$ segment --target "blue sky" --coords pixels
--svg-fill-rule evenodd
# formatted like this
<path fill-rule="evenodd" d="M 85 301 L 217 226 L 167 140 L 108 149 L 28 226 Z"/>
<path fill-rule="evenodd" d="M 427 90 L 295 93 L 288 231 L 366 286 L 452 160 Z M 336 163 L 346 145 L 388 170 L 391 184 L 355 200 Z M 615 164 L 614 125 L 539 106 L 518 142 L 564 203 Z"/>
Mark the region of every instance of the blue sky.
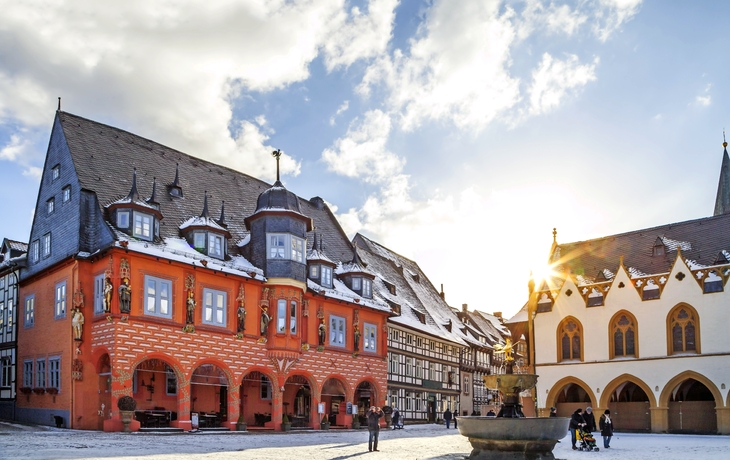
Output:
<path fill-rule="evenodd" d="M 118 6 L 83 0 L 56 3 L 0 1 L 0 177 L 1 209 L 0 236 L 27 241 L 38 183 L 58 96 L 66 111 L 127 130 L 189 153 L 271 181 L 275 172 L 270 150 L 283 149 L 284 185 L 302 197 L 320 196 L 330 203 L 349 235 L 359 231 L 419 263 L 436 287 L 443 283 L 449 303 L 511 314 L 524 304 L 529 270 L 541 270 L 556 226 L 560 243 L 712 215 L 722 151 L 722 129 L 730 125 L 725 109 L 728 41 L 721 22 L 730 16 L 730 3 L 621 0 L 557 1 L 391 0 L 227 1 L 153 5 L 142 1 L 119 2 Z"/>

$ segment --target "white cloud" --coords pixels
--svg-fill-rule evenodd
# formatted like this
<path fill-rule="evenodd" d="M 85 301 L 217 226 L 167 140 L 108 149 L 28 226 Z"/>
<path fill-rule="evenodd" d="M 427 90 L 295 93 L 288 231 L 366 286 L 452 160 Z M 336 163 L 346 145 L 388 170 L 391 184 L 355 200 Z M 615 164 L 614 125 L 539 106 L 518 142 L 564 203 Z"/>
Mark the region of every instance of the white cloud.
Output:
<path fill-rule="evenodd" d="M 569 54 L 565 60 L 554 59 L 550 54 L 545 53 L 540 64 L 533 72 L 533 81 L 529 90 L 530 96 L 530 113 L 535 115 L 547 112 L 557 107 L 564 98 L 568 90 L 581 87 L 592 81 L 596 80 L 595 69 L 598 63 L 598 58 L 595 58 L 592 64 L 580 64 L 577 56 Z"/>
<path fill-rule="evenodd" d="M 402 170 L 405 161 L 387 149 L 386 145 L 391 129 L 391 121 L 389 115 L 379 110 L 373 110 L 365 113 L 363 120 L 357 119 L 352 121 L 345 136 L 334 141 L 333 147 L 325 149 L 322 154 L 322 159 L 327 165 L 329 170 L 344 176 L 360 178 L 369 183 L 380 184 L 391 180 L 399 175 Z"/>
<path fill-rule="evenodd" d="M 593 27 L 594 32 L 600 40 L 605 42 L 610 36 L 614 32 L 620 28 L 622 24 L 631 20 L 638 12 L 642 0 L 598 0 L 595 11 L 596 21 Z"/>
<path fill-rule="evenodd" d="M 334 116 L 330 117 L 330 125 L 334 125 L 335 123 L 336 117 L 338 116 L 347 110 L 348 110 L 349 106 L 349 101 L 345 100 L 338 108 Z"/>
<path fill-rule="evenodd" d="M 711 83 L 706 85 L 703 95 L 698 95 L 695 100 L 698 105 L 705 107 L 711 105 L 712 100 L 710 95 L 709 93 L 712 86 L 712 84 Z"/>
<path fill-rule="evenodd" d="M 56 96 L 63 96 L 63 109 L 97 120 L 106 121 L 189 153 L 239 169 L 256 162 L 254 157 L 241 161 L 241 157 L 258 151 L 259 144 L 249 148 L 229 131 L 229 125 L 238 125 L 232 114 L 232 102 L 243 90 L 270 91 L 308 78 L 310 63 L 319 55 L 324 55 L 330 68 L 349 65 L 358 60 L 370 58 L 384 49 L 391 34 L 394 0 L 371 0 L 365 13 L 353 9 L 347 14 L 343 0 L 202 1 L 160 3 L 134 0 L 112 5 L 92 0 L 78 0 L 71 3 L 30 0 L 21 2 L 0 0 L 0 26 L 4 39 L 0 41 L 0 55 L 4 56 L 0 70 L 0 124 L 47 128 L 56 107 Z M 252 137 L 251 126 L 240 125 L 240 135 Z M 353 46 L 343 46 L 345 39 L 351 40 Z M 273 178 L 272 172 L 267 170 L 264 178 Z M 299 169 L 291 164 L 290 171 Z M 353 35 L 363 33 L 366 38 Z"/>
<path fill-rule="evenodd" d="M 232 158 L 217 158 L 212 161 L 220 163 L 230 163 L 235 164 L 246 173 L 255 177 L 276 177 L 276 164 L 271 159 L 271 154 L 276 148 L 265 143 L 270 137 L 265 134 L 253 123 L 243 120 L 235 134 L 236 150 L 236 156 Z M 301 163 L 285 153 L 280 158 L 280 171 L 282 175 L 291 175 L 296 176 L 300 173 Z"/>
<path fill-rule="evenodd" d="M 5 160 L 14 161 L 24 155 L 29 147 L 31 147 L 31 143 L 26 139 L 16 134 L 11 134 L 9 143 L 4 146 L 0 150 L 0 159 Z"/>

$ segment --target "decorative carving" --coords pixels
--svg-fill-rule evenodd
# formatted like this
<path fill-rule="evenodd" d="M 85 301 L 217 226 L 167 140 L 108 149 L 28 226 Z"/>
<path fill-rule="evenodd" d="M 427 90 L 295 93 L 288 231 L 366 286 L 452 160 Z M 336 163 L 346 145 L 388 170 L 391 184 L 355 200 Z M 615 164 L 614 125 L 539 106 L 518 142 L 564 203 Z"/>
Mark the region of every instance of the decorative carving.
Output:
<path fill-rule="evenodd" d="M 196 303 L 194 297 L 194 293 L 195 279 L 193 275 L 187 275 L 185 282 L 185 287 L 188 291 L 187 295 L 186 306 L 186 326 L 194 324 L 195 311 Z M 184 328 L 183 330 L 186 332 L 192 332 Z"/>
<path fill-rule="evenodd" d="M 320 303 L 318 307 L 317 314 L 317 318 L 322 319 L 324 319 L 325 316 L 324 313 L 323 305 Z"/>
<path fill-rule="evenodd" d="M 619 282 L 618 287 L 619 288 L 624 288 L 625 286 L 626 285 L 622 282 Z"/>
<path fill-rule="evenodd" d="M 112 293 L 114 289 L 111 278 L 110 276 L 105 276 L 104 287 L 103 293 L 104 297 L 103 305 L 105 313 L 110 313 L 111 311 Z"/>
<path fill-rule="evenodd" d="M 569 289 L 565 291 L 566 295 L 566 296 L 570 297 L 572 294 L 573 293 L 571 289 Z"/>
<path fill-rule="evenodd" d="M 74 308 L 76 308 L 83 309 L 84 305 L 84 294 L 83 294 L 80 282 L 77 283 L 77 288 L 73 296 L 73 304 Z"/>
<path fill-rule="evenodd" d="M 120 262 L 120 278 L 129 280 L 131 277 L 131 272 L 129 263 L 127 259 L 126 258 L 122 258 Z"/>
<path fill-rule="evenodd" d="M 262 310 L 260 322 L 260 333 L 261 337 L 266 337 L 268 328 L 268 325 L 270 321 L 270 317 L 268 314 L 268 307 L 266 306 L 262 306 L 261 309 Z"/>
<path fill-rule="evenodd" d="M 72 368 L 72 376 L 73 380 L 82 381 L 83 379 L 83 364 L 82 360 L 78 359 L 74 359 L 73 361 Z"/>
<path fill-rule="evenodd" d="M 680 281 L 682 281 L 685 277 L 686 275 L 682 272 L 678 272 L 675 276 L 676 279 Z"/>
<path fill-rule="evenodd" d="M 74 339 L 76 341 L 83 341 L 83 334 L 84 316 L 80 308 L 78 306 L 73 309 L 72 318 L 72 327 Z"/>
<path fill-rule="evenodd" d="M 309 308 L 309 300 L 305 299 L 303 300 L 302 301 L 302 307 L 303 305 L 302 316 L 304 317 L 308 317 L 309 315 L 308 306 Z"/>
<path fill-rule="evenodd" d="M 237 333 L 242 334 L 245 330 L 245 320 L 246 316 L 245 301 L 245 292 L 243 284 L 241 282 L 239 289 L 239 293 L 236 299 L 239 304 L 237 312 L 238 323 L 237 328 Z"/>
<path fill-rule="evenodd" d="M 358 326 L 359 324 L 359 309 L 355 309 L 354 312 L 353 326 Z"/>

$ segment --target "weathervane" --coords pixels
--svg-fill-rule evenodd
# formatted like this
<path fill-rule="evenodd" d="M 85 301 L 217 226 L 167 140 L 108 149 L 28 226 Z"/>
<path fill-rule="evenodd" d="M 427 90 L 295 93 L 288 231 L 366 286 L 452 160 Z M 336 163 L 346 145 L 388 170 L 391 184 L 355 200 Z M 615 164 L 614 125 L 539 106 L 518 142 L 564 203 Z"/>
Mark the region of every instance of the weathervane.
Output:
<path fill-rule="evenodd" d="M 276 158 L 277 166 L 277 172 L 276 177 L 277 183 L 280 179 L 279 168 L 279 161 L 282 154 L 281 150 L 279 149 L 278 149 L 274 151 L 273 150 L 272 155 Z"/>
<path fill-rule="evenodd" d="M 722 144 L 724 148 L 726 148 L 728 144 L 726 141 L 725 136 L 725 130 L 723 127 L 723 144 Z"/>

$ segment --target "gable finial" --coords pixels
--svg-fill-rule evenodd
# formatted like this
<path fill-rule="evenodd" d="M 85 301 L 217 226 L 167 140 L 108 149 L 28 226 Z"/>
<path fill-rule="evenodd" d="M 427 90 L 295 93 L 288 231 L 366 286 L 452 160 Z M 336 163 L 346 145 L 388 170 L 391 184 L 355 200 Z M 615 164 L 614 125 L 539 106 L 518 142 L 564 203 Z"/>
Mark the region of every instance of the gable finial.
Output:
<path fill-rule="evenodd" d="M 556 228 L 553 228 L 553 233 L 552 231 L 553 237 L 553 242 L 556 243 L 556 240 L 557 232 Z"/>
<path fill-rule="evenodd" d="M 280 149 L 278 149 L 274 151 L 273 150 L 272 154 L 276 159 L 277 170 L 276 171 L 276 181 L 279 182 L 280 180 L 280 174 L 279 163 L 282 153 Z"/>
<path fill-rule="evenodd" d="M 207 195 L 207 189 L 204 193 L 204 199 L 203 210 L 200 216 L 201 217 L 205 218 L 209 218 L 208 204 Z"/>
<path fill-rule="evenodd" d="M 58 109 L 56 110 L 61 111 L 61 97 L 58 97 Z"/>
<path fill-rule="evenodd" d="M 174 180 L 172 185 L 175 186 L 179 186 L 179 163 L 176 163 L 176 171 Z"/>
<path fill-rule="evenodd" d="M 722 144 L 724 148 L 726 148 L 728 144 L 726 141 L 725 133 L 725 129 L 723 127 L 723 144 Z"/>
<path fill-rule="evenodd" d="M 139 199 L 139 194 L 137 188 L 136 181 L 137 183 L 136 172 L 136 166 L 133 170 L 133 179 L 131 188 L 128 197 L 131 201 L 138 201 Z"/>
<path fill-rule="evenodd" d="M 218 223 L 222 226 L 226 227 L 227 226 L 225 220 L 225 202 L 223 199 L 221 206 L 221 210 L 220 217 L 218 221 Z"/>
<path fill-rule="evenodd" d="M 154 204 L 156 204 L 156 177 L 153 177 L 153 181 L 152 192 L 150 197 L 147 201 L 147 203 Z"/>

